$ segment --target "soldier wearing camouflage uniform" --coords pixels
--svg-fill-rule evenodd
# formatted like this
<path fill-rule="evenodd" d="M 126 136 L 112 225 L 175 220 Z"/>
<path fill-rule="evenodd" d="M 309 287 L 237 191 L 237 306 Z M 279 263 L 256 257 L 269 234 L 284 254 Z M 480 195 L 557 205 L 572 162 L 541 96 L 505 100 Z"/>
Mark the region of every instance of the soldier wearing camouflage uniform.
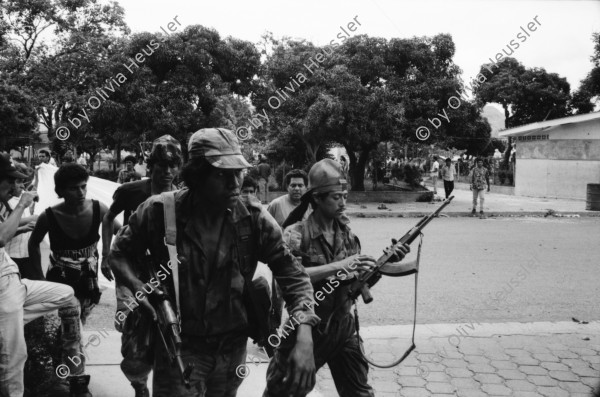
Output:
<path fill-rule="evenodd" d="M 309 306 L 314 292 L 308 276 L 283 242 L 280 228 L 258 201 L 251 198 L 245 206 L 240 197 L 243 169 L 250 166 L 242 155 L 237 138 L 230 131 L 222 129 L 203 129 L 193 134 L 188 145 L 189 161 L 182 170 L 182 176 L 188 188 L 175 193 L 175 206 L 181 311 L 182 357 L 185 364 L 193 364 L 190 391 L 184 387 L 178 369 L 171 367 L 162 343 L 155 341 L 154 381 L 153 388 L 154 396 L 208 396 L 235 397 L 242 380 L 235 371 L 246 360 L 246 346 L 249 333 L 249 306 L 246 298 L 247 282 L 254 274 L 258 259 L 269 265 L 282 289 L 290 314 L 299 324 L 291 347 L 290 360 L 291 372 L 284 381 L 292 393 L 305 394 L 314 386 L 315 378 L 312 337 L 312 328 L 320 321 Z M 110 263 L 116 277 L 124 282 L 132 290 L 145 295 L 137 301 L 152 318 L 156 319 L 156 313 L 145 297 L 154 292 L 138 278 L 134 268 L 135 258 L 142 256 L 149 248 L 153 261 L 145 266 L 167 266 L 169 257 L 164 242 L 165 231 L 163 205 L 161 196 L 153 196 L 139 207 L 116 237 L 110 255 Z M 171 274 L 161 283 L 173 298 L 175 289 L 173 278 Z"/>
<path fill-rule="evenodd" d="M 329 159 L 323 159 L 310 169 L 308 190 L 303 196 L 301 204 L 294 210 L 285 223 L 284 239 L 294 254 L 300 258 L 313 284 L 315 295 L 312 305 L 316 313 L 322 320 L 320 326 L 313 331 L 315 364 L 318 369 L 328 364 L 339 395 L 345 397 L 375 396 L 374 391 L 368 383 L 368 364 L 361 350 L 359 340 L 355 331 L 355 319 L 351 312 L 352 301 L 348 298 L 349 284 L 357 273 L 374 267 L 375 259 L 370 256 L 360 254 L 361 249 L 359 240 L 348 227 L 349 220 L 344 214 L 348 192 L 342 169 L 338 163 Z M 290 350 L 289 338 L 284 338 L 269 365 L 267 375 L 267 387 L 262 397 L 276 397 L 290 395 L 290 390 L 281 381 L 287 370 L 287 363 Z M 397 260 L 401 259 L 408 251 L 408 245 L 396 250 Z M 314 212 L 304 221 L 298 222 L 311 204 Z"/>
<path fill-rule="evenodd" d="M 176 189 L 173 184 L 178 175 L 182 162 L 181 144 L 170 135 L 164 135 L 154 140 L 148 162 L 149 178 L 144 180 L 125 183 L 117 188 L 113 196 L 113 202 L 104 217 L 102 225 L 103 249 L 102 272 L 109 281 L 113 279 L 108 261 L 108 257 L 115 225 L 115 219 L 120 213 L 124 212 L 123 224 L 127 226 L 129 217 L 136 209 L 142 203 L 151 196 Z M 140 316 L 138 312 L 130 314 L 130 306 L 135 306 L 130 303 L 134 300 L 132 291 L 120 282 L 116 282 L 115 290 L 117 301 L 117 312 L 115 318 L 115 328 L 122 333 L 122 346 L 121 351 L 123 358 L 121 365 L 122 370 L 136 392 L 135 397 L 146 397 L 150 395 L 147 386 L 147 379 L 152 367 L 153 356 L 148 347 L 153 333 L 146 334 L 142 330 L 152 330 L 147 317 Z M 141 259 L 146 261 L 146 256 Z"/>

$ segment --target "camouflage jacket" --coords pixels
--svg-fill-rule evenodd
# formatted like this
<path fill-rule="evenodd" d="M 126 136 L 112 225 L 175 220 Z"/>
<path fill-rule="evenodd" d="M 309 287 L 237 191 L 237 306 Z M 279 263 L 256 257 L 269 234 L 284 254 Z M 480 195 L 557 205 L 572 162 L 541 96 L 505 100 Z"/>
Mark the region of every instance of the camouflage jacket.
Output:
<path fill-rule="evenodd" d="M 346 218 L 340 221 L 334 221 L 335 234 L 333 247 L 327 242 L 312 213 L 306 220 L 287 227 L 284 233 L 284 240 L 289 246 L 292 251 L 302 262 L 303 266 L 308 267 L 320 266 L 344 259 L 355 254 L 359 254 L 361 250 L 360 242 L 347 225 L 350 221 Z M 316 313 L 323 321 L 321 325 L 322 331 L 326 326 L 326 320 L 333 316 L 344 316 L 349 313 L 352 303 L 348 298 L 349 283 L 343 282 L 354 276 L 350 269 L 351 276 L 346 272 L 340 271 L 333 277 L 318 282 L 313 285 L 315 292 L 315 299 L 313 303 Z M 338 312 L 333 313 L 336 308 Z"/>
<path fill-rule="evenodd" d="M 180 262 L 179 267 L 182 334 L 192 336 L 211 336 L 231 332 L 240 332 L 247 329 L 248 319 L 243 295 L 246 277 L 252 278 L 259 260 L 268 264 L 281 288 L 290 313 L 296 317 L 299 323 L 318 325 L 319 319 L 308 304 L 312 300 L 313 292 L 309 277 L 283 242 L 281 230 L 275 221 L 257 201 L 253 200 L 245 206 L 240 199 L 232 210 L 227 212 L 217 249 L 216 262 L 212 263 L 206 258 L 202 245 L 199 228 L 195 224 L 195 210 L 193 206 L 192 194 L 187 188 L 177 192 L 175 198 L 177 233 L 177 249 Z M 149 248 L 155 263 L 147 264 L 168 274 L 168 254 L 164 241 L 163 203 L 160 196 L 152 196 L 137 209 L 130 219 L 129 224 L 120 230 L 113 244 L 111 255 L 124 257 L 130 264 L 135 262 L 133 258 L 141 258 Z M 172 279 L 169 273 L 164 279 L 169 291 L 173 294 Z M 249 245 L 241 239 L 253 238 L 250 252 L 244 252 Z M 252 231 L 242 230 L 250 223 Z M 251 216 L 251 223 L 244 220 Z"/>

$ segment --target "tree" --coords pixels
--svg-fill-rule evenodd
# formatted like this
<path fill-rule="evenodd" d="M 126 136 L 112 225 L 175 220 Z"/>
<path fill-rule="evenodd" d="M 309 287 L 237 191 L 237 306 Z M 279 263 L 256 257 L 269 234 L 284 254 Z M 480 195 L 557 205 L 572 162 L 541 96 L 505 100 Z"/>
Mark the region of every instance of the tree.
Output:
<path fill-rule="evenodd" d="M 501 104 L 505 113 L 505 127 L 509 128 L 540 121 L 564 117 L 569 114 L 570 87 L 567 81 L 554 73 L 548 73 L 542 68 L 527 69 L 514 58 L 507 58 L 495 65 L 483 65 L 480 70 L 480 75 L 484 76 L 483 82 L 473 88 L 478 104 L 482 107 L 488 103 L 495 102 Z M 503 167 L 507 168 L 512 148 L 510 136 L 508 145 L 504 155 Z"/>
<path fill-rule="evenodd" d="M 315 154 L 323 147 L 332 143 L 342 144 L 348 153 L 353 190 L 364 190 L 364 169 L 373 151 L 380 142 L 418 141 L 414 132 L 417 126 L 427 123 L 427 118 L 436 114 L 460 86 L 457 76 L 460 70 L 452 61 L 454 46 L 450 35 L 438 35 L 428 44 L 418 39 L 391 39 L 375 38 L 362 35 L 347 40 L 343 43 L 319 48 L 304 41 L 283 40 L 276 42 L 265 64 L 264 76 L 252 99 L 257 108 L 267 108 L 270 99 L 278 107 L 269 113 L 269 122 L 265 134 L 276 141 L 292 133 L 301 141 L 311 162 L 316 161 Z M 458 120 L 451 125 L 440 128 L 430 142 L 443 142 L 449 136 L 481 132 L 480 117 L 476 112 L 463 111 L 455 113 Z M 320 55 L 322 60 L 307 74 L 307 67 Z M 301 80 L 298 72 L 305 72 L 308 77 Z M 285 94 L 285 100 L 277 99 Z"/>
<path fill-rule="evenodd" d="M 14 145 L 20 146 L 29 144 L 28 138 L 29 138 L 31 131 L 35 130 L 36 126 L 36 117 L 35 110 L 31 104 L 33 102 L 31 97 L 15 86 L 2 82 L 0 85 L 0 120 L 3 120 L 0 124 L 0 147 L 7 149 Z"/>
<path fill-rule="evenodd" d="M 594 48 L 594 53 L 591 58 L 594 66 L 585 78 L 581 82 L 580 88 L 573 95 L 571 102 L 571 106 L 579 113 L 588 113 L 593 111 L 600 98 L 600 33 L 593 33 L 592 38 L 595 45 Z"/>

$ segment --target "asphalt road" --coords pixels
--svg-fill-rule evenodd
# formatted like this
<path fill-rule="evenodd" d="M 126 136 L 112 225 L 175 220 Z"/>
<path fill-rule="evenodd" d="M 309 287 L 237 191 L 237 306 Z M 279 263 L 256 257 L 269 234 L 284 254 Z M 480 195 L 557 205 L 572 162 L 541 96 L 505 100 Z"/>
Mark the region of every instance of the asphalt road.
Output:
<path fill-rule="evenodd" d="M 418 288 L 418 323 L 443 323 L 561 321 L 570 321 L 572 317 L 582 320 L 600 320 L 600 218 L 501 218 L 481 220 L 476 218 L 449 218 L 441 217 L 432 221 L 425 229 Z M 369 305 L 359 304 L 361 326 L 406 324 L 412 323 L 414 288 L 414 275 L 402 278 L 384 278 L 371 290 L 375 300 Z M 351 227 L 361 240 L 364 253 L 377 257 L 393 237 L 400 237 L 419 220 L 414 218 L 352 218 Z M 113 329 L 113 319 L 116 302 L 113 289 L 106 289 L 99 305 L 95 308 L 86 325 L 86 329 Z M 416 258 L 417 244 L 416 240 L 406 261 Z"/>
<path fill-rule="evenodd" d="M 418 323 L 569 321 L 574 317 L 580 320 L 600 320 L 600 218 L 501 218 L 481 220 L 477 218 L 441 218 L 433 220 L 425 230 L 418 283 Z M 370 305 L 359 304 L 359 313 L 362 325 L 386 325 L 411 323 L 414 297 L 414 276 L 399 278 L 384 277 L 372 290 L 374 300 Z M 351 227 L 361 240 L 363 252 L 377 257 L 393 236 L 401 236 L 415 224 L 417 219 L 390 218 L 378 219 L 352 218 Z M 406 261 L 416 257 L 418 242 L 414 241 Z"/>

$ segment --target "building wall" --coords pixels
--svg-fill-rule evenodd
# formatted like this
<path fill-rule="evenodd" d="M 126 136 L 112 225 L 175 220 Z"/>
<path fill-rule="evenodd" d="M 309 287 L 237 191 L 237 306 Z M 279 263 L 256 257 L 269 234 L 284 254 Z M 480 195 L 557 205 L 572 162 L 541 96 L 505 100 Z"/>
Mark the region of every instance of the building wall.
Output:
<path fill-rule="evenodd" d="M 591 161 L 573 160 L 524 159 L 517 159 L 517 170 L 515 191 L 516 195 L 536 197 L 561 198 L 577 199 L 586 200 L 587 183 L 600 183 L 600 160 Z"/>
<path fill-rule="evenodd" d="M 522 141 L 517 143 L 516 185 L 514 192 L 518 195 L 538 197 L 581 199 L 585 201 L 587 192 L 587 183 L 600 183 L 600 123 L 581 123 L 581 124 L 562 126 L 547 132 L 550 140 Z M 565 137 L 570 139 L 557 139 Z"/>

